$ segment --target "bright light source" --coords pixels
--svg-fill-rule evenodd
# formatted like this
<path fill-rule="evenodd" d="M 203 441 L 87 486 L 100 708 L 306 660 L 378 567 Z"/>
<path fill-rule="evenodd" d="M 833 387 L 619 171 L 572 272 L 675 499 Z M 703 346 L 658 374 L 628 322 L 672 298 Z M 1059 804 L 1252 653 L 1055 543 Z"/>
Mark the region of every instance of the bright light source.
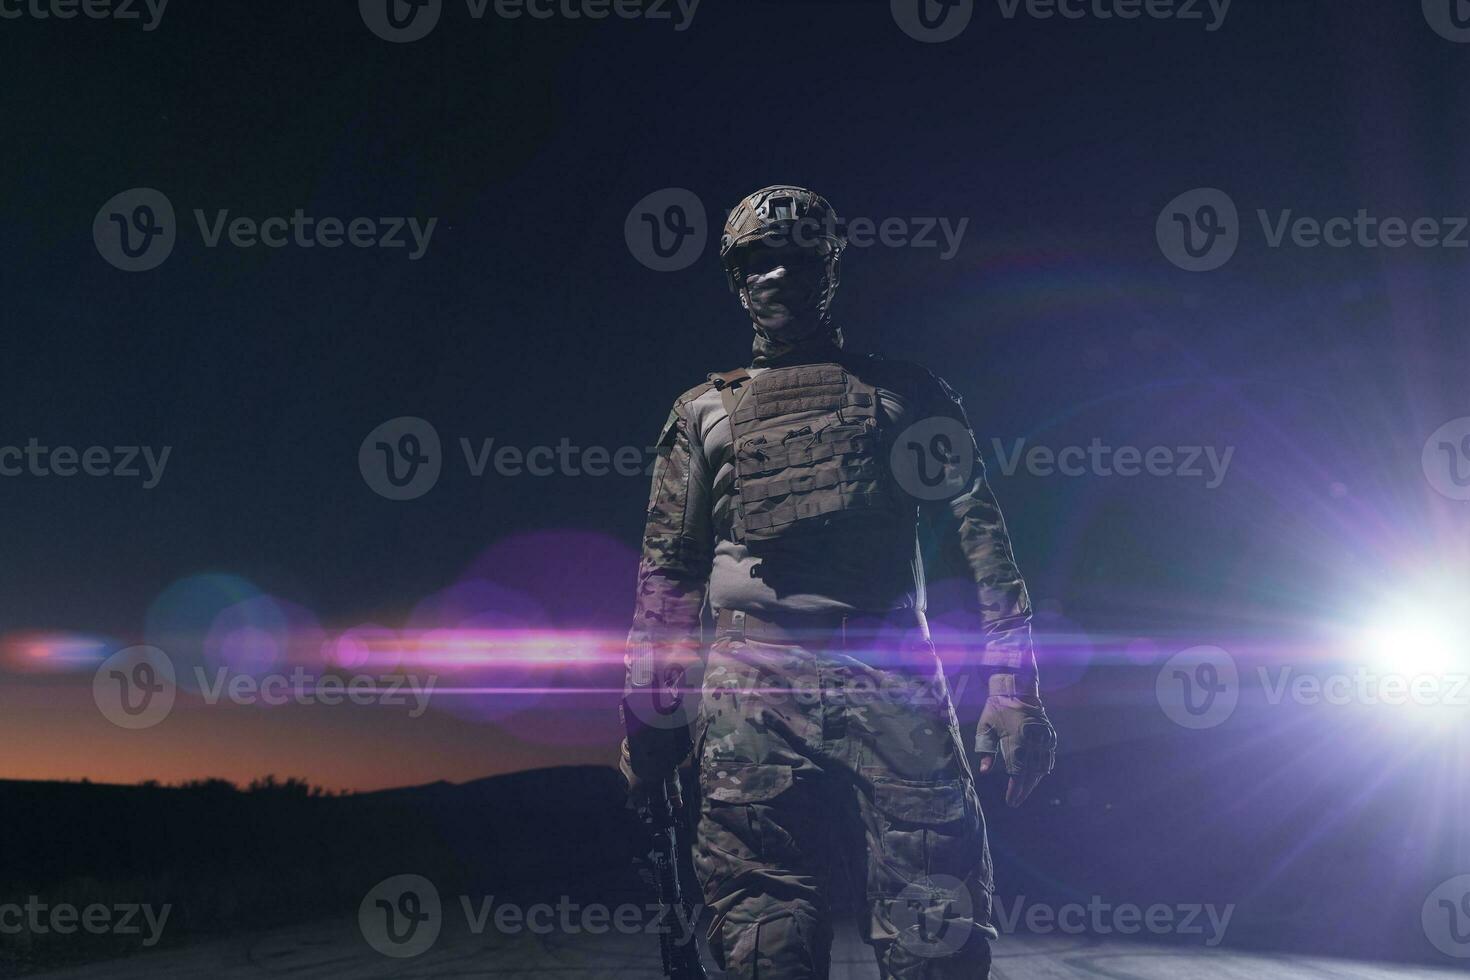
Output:
<path fill-rule="evenodd" d="M 1445 592 L 1395 599 L 1383 604 L 1368 623 L 1356 632 L 1354 646 L 1367 663 L 1378 670 L 1411 677 L 1428 674 L 1442 676 L 1452 673 L 1470 671 L 1470 622 L 1467 618 L 1467 595 Z"/>
<path fill-rule="evenodd" d="M 1348 640 L 1360 665 L 1373 675 L 1363 684 L 1363 701 L 1369 705 L 1403 705 L 1417 722 L 1456 732 L 1463 732 L 1470 708 L 1470 620 L 1470 586 L 1424 588 L 1377 604 L 1370 619 L 1351 630 Z"/>

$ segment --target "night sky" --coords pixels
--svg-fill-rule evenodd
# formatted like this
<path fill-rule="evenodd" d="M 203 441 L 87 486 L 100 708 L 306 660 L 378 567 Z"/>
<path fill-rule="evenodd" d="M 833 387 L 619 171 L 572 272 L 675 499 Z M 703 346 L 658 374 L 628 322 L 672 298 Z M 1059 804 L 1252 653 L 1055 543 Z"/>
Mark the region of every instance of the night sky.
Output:
<path fill-rule="evenodd" d="M 353 3 L 175 2 L 152 31 L 135 21 L 0 19 L 3 328 L 0 446 L 172 447 L 162 478 L 0 477 L 0 636 L 85 635 L 112 649 L 149 640 L 149 608 L 187 576 L 230 575 L 311 615 L 327 634 L 367 622 L 403 627 L 422 601 L 470 575 L 532 597 L 549 627 L 625 630 L 648 481 L 640 476 L 472 476 L 458 444 L 648 446 L 678 393 L 747 359 L 751 334 L 710 248 L 680 272 L 648 269 L 624 240 L 631 208 L 665 187 L 692 190 L 715 223 L 748 191 L 783 181 L 817 188 L 847 217 L 968 221 L 957 249 L 874 246 L 849 250 L 837 312 L 852 347 L 923 362 L 963 394 L 983 450 L 1038 444 L 1233 448 L 1226 478 L 1010 475 L 986 459 L 1046 631 L 1088 634 L 1096 653 L 1051 661 L 1064 747 L 1110 737 L 1067 715 L 1115 649 L 1141 662 L 1198 641 L 1238 647 L 1311 637 L 1467 565 L 1467 506 L 1437 490 L 1420 461 L 1431 432 L 1470 411 L 1466 372 L 1470 247 L 1273 247 L 1259 217 L 1434 217 L 1448 232 L 1470 209 L 1465 121 L 1470 47 L 1437 35 L 1418 3 L 1236 0 L 1216 31 L 1204 20 L 1039 19 L 981 2 L 960 38 L 930 45 L 906 36 L 885 3 L 703 2 L 685 31 L 673 20 L 475 20 L 454 0 L 427 38 L 398 45 L 373 36 Z M 434 712 L 412 723 L 382 709 L 185 710 L 150 732 L 122 733 L 96 714 L 89 671 L 15 670 L 0 689 L 1 777 L 132 779 L 295 774 L 332 786 L 372 787 L 609 758 L 617 727 L 610 701 L 576 738 L 554 739 L 543 725 Z M 405 248 L 207 247 L 192 214 L 438 219 L 422 257 Z M 428 419 L 444 443 L 442 475 L 422 498 L 394 502 L 373 491 L 358 468 L 359 445 L 378 425 L 403 415 Z M 103 260 L 91 231 L 104 202 L 137 186 L 161 190 L 178 214 L 175 250 L 157 269 L 129 274 Z M 1155 224 L 1171 199 L 1198 187 L 1222 189 L 1239 209 L 1239 251 L 1214 272 L 1183 271 L 1160 249 Z"/>

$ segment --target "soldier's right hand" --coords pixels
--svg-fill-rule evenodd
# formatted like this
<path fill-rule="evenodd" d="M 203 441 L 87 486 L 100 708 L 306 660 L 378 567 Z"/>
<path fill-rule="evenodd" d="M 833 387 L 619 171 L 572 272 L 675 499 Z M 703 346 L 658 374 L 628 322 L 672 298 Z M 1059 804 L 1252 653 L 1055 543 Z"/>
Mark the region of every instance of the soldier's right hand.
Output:
<path fill-rule="evenodd" d="M 667 782 L 680 764 L 689 756 L 692 746 L 686 680 L 698 662 L 697 649 L 687 644 L 645 644 L 636 647 L 629 659 L 629 675 L 620 709 L 625 735 L 620 764 L 631 791 L 638 792 L 647 783 Z M 676 790 L 670 793 L 671 800 L 677 796 Z"/>

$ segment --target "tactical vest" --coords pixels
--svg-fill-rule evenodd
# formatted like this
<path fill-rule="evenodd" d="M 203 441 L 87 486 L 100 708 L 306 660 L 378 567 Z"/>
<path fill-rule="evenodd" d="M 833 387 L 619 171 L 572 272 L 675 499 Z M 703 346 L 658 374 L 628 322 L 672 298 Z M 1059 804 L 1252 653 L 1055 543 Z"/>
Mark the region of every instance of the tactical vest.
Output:
<path fill-rule="evenodd" d="M 911 555 L 915 523 L 911 503 L 905 512 L 904 495 L 895 487 L 881 439 L 876 389 L 833 362 L 768 369 L 754 378 L 743 369 L 709 377 L 721 394 L 731 427 L 734 476 L 731 539 L 757 550 L 762 543 L 839 530 L 842 540 Z"/>

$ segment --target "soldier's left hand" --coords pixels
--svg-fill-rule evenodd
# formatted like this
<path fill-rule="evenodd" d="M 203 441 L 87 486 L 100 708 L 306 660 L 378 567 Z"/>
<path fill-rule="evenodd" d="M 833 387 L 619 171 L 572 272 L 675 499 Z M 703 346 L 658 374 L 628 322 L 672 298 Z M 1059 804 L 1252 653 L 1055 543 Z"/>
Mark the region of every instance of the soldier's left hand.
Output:
<path fill-rule="evenodd" d="M 1009 778 L 1005 801 L 1010 807 L 1019 807 L 1029 797 L 1041 780 L 1054 769 L 1056 755 L 1057 735 L 1047 715 L 1034 683 L 1017 687 L 1015 674 L 992 677 L 989 695 L 977 730 L 976 749 L 980 756 L 979 769 L 982 775 L 992 772 L 998 754 L 1004 762 Z"/>

